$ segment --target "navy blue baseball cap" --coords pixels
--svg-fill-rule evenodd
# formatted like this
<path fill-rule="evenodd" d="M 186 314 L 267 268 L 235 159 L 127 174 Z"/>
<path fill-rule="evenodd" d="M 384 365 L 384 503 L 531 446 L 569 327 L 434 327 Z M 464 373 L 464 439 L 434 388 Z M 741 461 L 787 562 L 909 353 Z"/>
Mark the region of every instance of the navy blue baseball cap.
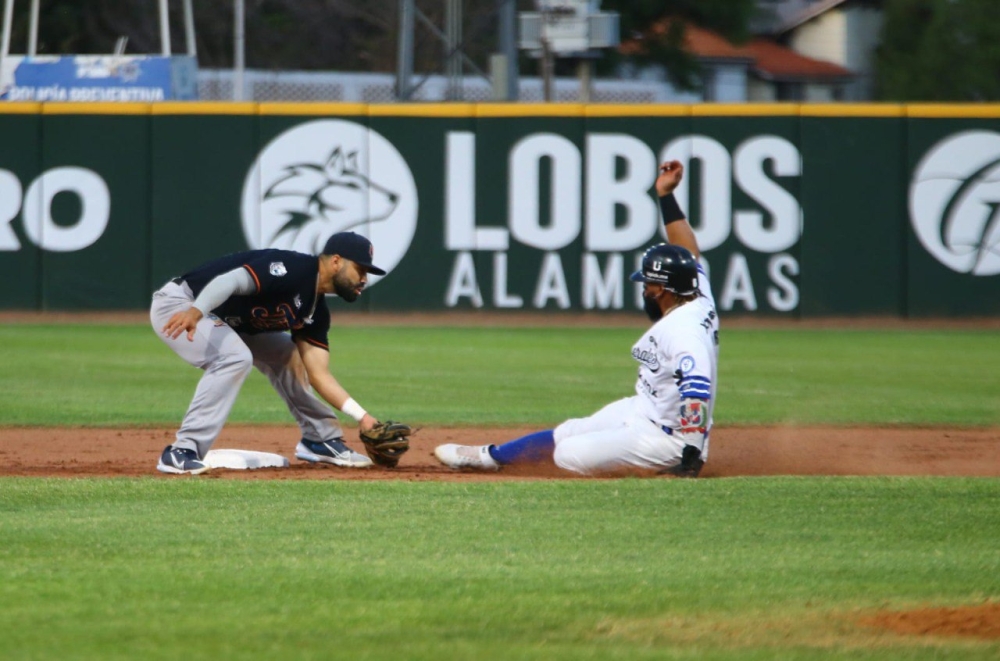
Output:
<path fill-rule="evenodd" d="M 365 237 L 354 232 L 341 232 L 332 235 L 325 244 L 322 254 L 329 255 L 339 255 L 366 268 L 369 273 L 380 276 L 385 275 L 386 271 L 373 265 L 372 262 L 374 249 L 370 240 Z"/>

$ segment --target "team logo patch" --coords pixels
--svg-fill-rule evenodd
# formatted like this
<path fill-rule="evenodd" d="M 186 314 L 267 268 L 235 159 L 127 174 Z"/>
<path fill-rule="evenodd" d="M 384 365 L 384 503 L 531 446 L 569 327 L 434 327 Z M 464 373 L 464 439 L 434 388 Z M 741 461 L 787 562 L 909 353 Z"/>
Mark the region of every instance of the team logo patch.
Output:
<path fill-rule="evenodd" d="M 269 271 L 273 276 L 279 277 L 283 276 L 287 274 L 287 270 L 285 266 L 282 262 L 274 262 L 270 264 Z"/>
<path fill-rule="evenodd" d="M 695 365 L 695 361 L 693 357 L 689 355 L 684 355 L 686 356 L 682 356 L 679 362 L 679 369 L 682 374 L 688 374 L 694 369 Z"/>
<path fill-rule="evenodd" d="M 680 411 L 680 426 L 682 432 L 704 432 L 706 423 L 705 418 L 705 406 L 703 402 L 697 401 L 689 401 L 682 404 Z"/>

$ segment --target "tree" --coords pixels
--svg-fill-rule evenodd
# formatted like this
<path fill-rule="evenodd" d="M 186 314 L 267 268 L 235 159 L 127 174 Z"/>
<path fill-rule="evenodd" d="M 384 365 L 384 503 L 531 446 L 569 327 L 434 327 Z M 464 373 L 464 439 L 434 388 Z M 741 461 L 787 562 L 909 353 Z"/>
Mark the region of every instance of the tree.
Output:
<path fill-rule="evenodd" d="M 700 66 L 696 59 L 682 49 L 685 32 L 685 23 L 689 22 L 719 33 L 734 43 L 744 43 L 749 37 L 749 25 L 757 10 L 757 3 L 752 0 L 604 0 L 601 6 L 602 10 L 619 12 L 622 39 L 643 39 L 643 53 L 628 58 L 641 64 L 656 64 L 664 66 L 672 81 L 681 89 L 697 88 Z M 673 19 L 664 37 L 649 39 L 649 31 L 654 24 L 668 18 Z M 614 54 L 601 64 L 599 71 L 611 71 L 622 60 L 622 56 Z"/>
<path fill-rule="evenodd" d="M 391 72 L 396 68 L 399 0 L 246 0 L 246 61 L 249 68 L 276 70 L 321 70 Z M 156 0 L 41 0 L 39 54 L 111 54 L 119 36 L 128 37 L 127 53 L 159 53 L 161 49 Z M 682 18 L 719 32 L 736 41 L 745 39 L 755 0 L 603 0 L 602 10 L 619 12 L 623 39 L 644 33 L 655 21 L 669 16 Z M 193 0 L 199 66 L 206 68 L 230 68 L 233 64 L 233 0 Z M 463 51 L 482 71 L 488 70 L 489 55 L 498 49 L 497 0 L 464 0 Z M 663 64 L 677 83 L 690 87 L 696 85 L 697 63 L 682 51 L 683 23 L 677 22 L 664 40 L 653 40 L 639 61 Z M 445 72 L 444 46 L 431 29 L 418 20 L 415 37 L 414 70 L 419 73 Z M 169 2 L 173 53 L 185 52 L 181 2 Z M 22 0 L 15 5 L 13 48 L 27 43 L 28 1 Z M 417 9 L 438 27 L 444 24 L 445 0 L 416 0 Z M 611 73 L 620 56 L 610 50 L 599 62 L 599 72 Z M 535 9 L 534 0 L 511 0 L 521 12 Z M 530 71 L 533 65 L 525 58 L 521 70 Z"/>
<path fill-rule="evenodd" d="M 1000 100 L 1000 23 L 995 18 L 997 6 L 996 0 L 886 0 L 881 44 L 877 53 L 878 96 L 883 100 L 903 102 L 912 101 L 949 101 L 960 102 Z"/>
<path fill-rule="evenodd" d="M 246 0 L 245 34 L 247 67 L 278 70 L 330 70 L 387 72 L 395 70 L 398 0 Z M 157 0 L 41 0 L 38 53 L 43 54 L 109 54 L 119 36 L 128 37 L 128 54 L 161 53 Z M 233 1 L 193 0 L 199 65 L 208 68 L 227 68 L 233 65 Z M 496 0 L 465 0 L 465 48 L 484 69 L 496 41 Z M 443 45 L 433 33 L 419 22 L 415 42 L 415 63 L 417 70 L 443 71 Z M 173 53 L 185 52 L 181 2 L 169 2 Z M 23 0 L 15 5 L 13 40 L 14 50 L 27 43 L 28 3 Z M 444 2 L 440 0 L 418 0 L 417 7 L 433 24 L 443 25 Z"/>

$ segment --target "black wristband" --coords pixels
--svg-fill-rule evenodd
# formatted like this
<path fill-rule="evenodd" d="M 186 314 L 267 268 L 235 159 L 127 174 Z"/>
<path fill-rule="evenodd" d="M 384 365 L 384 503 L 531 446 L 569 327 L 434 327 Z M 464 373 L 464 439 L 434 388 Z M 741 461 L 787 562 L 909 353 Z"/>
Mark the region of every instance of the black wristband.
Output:
<path fill-rule="evenodd" d="M 673 222 L 686 219 L 686 216 L 681 209 L 672 192 L 659 198 L 660 209 L 662 214 L 664 225 L 667 225 Z"/>

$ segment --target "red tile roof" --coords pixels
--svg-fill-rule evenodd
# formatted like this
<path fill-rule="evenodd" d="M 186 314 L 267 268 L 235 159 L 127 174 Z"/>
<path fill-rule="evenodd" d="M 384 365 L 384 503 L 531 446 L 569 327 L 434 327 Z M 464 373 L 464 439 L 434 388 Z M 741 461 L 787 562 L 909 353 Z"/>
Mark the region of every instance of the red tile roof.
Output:
<path fill-rule="evenodd" d="M 755 39 L 744 45 L 733 44 L 718 33 L 687 23 L 685 30 L 683 49 L 701 60 L 742 60 L 750 64 L 756 73 L 767 80 L 821 80 L 850 78 L 854 75 L 850 70 L 828 61 L 817 60 L 800 54 L 773 41 L 765 39 Z M 644 41 L 663 39 L 670 28 L 670 19 L 664 19 L 654 24 L 641 38 L 625 40 L 618 49 L 624 55 L 639 54 L 645 51 Z"/>
<path fill-rule="evenodd" d="M 853 72 L 841 66 L 831 62 L 809 58 L 770 40 L 756 39 L 747 44 L 746 49 L 753 54 L 755 71 L 764 78 L 769 80 L 834 79 L 850 78 L 854 76 Z"/>
<path fill-rule="evenodd" d="M 733 44 L 717 33 L 707 30 L 688 23 L 685 27 L 683 49 L 701 59 L 739 59 L 753 61 L 753 55 L 743 48 Z M 671 26 L 671 21 L 667 18 L 653 24 L 649 30 L 639 38 L 625 40 L 619 47 L 619 52 L 626 55 L 639 54 L 645 52 L 645 41 L 658 41 L 665 38 Z"/>
<path fill-rule="evenodd" d="M 753 60 L 754 56 L 748 49 L 733 44 L 717 33 L 689 24 L 685 27 L 684 49 L 700 58 L 709 59 L 740 59 Z"/>

